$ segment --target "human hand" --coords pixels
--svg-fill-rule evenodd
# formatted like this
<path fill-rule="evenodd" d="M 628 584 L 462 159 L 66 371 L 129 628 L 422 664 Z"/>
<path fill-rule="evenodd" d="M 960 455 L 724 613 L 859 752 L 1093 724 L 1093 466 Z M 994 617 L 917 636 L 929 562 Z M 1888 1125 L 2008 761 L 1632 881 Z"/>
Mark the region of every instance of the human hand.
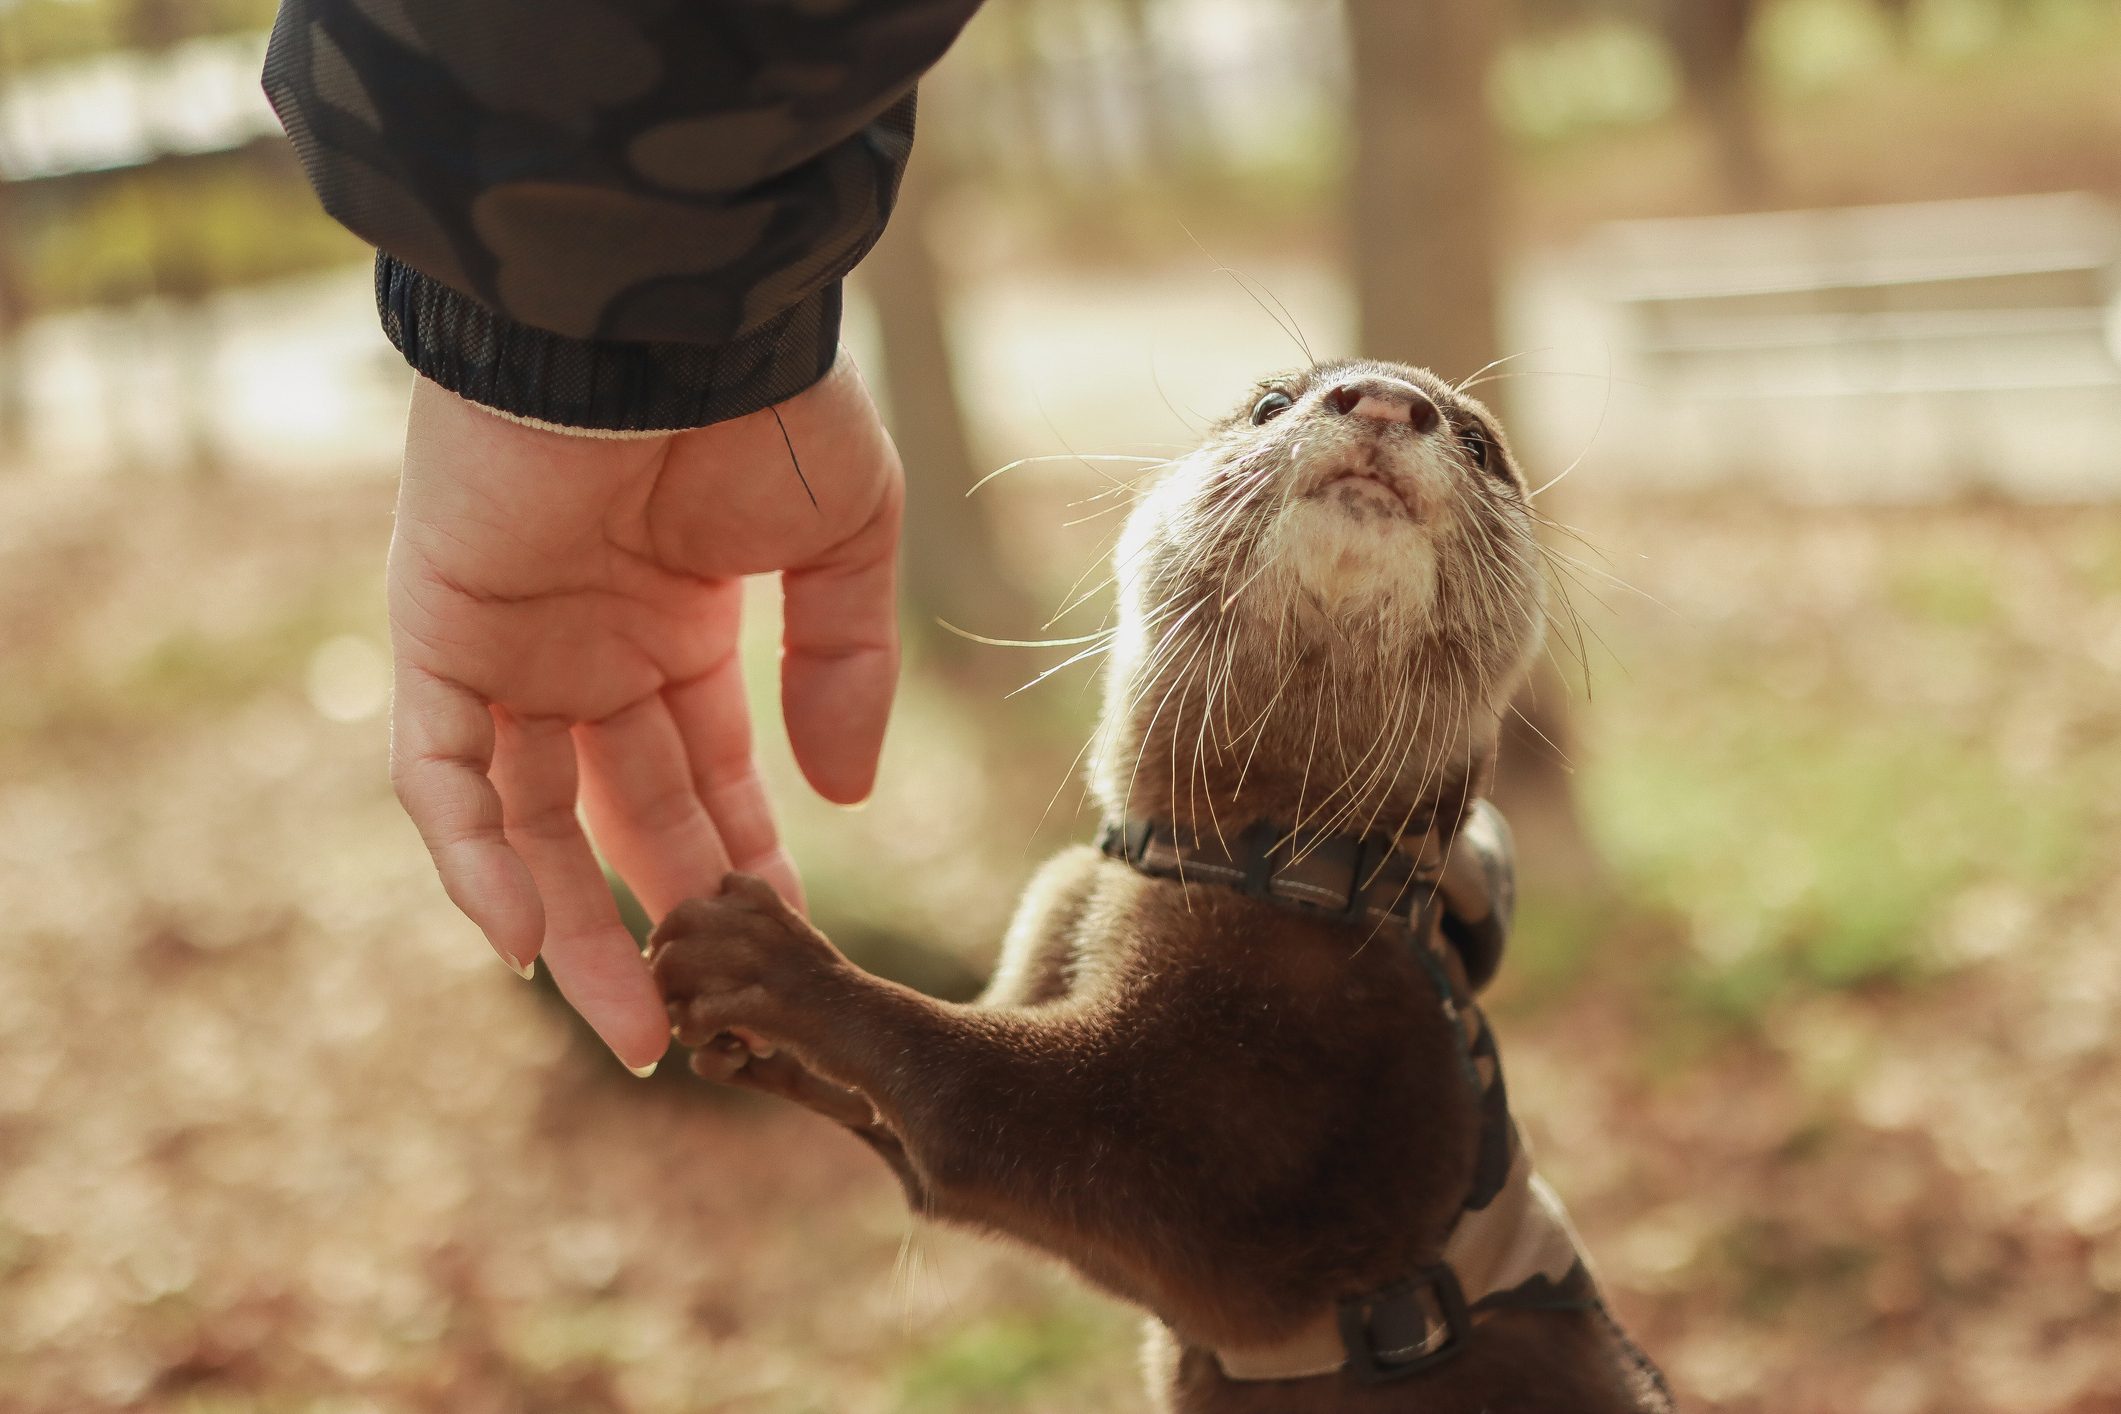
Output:
<path fill-rule="evenodd" d="M 781 704 L 795 760 L 825 798 L 852 804 L 870 792 L 898 667 L 895 579 L 903 484 L 900 464 L 855 368 L 844 355 L 822 382 L 773 410 L 668 437 L 608 439 L 554 433 L 513 423 L 421 379 L 415 389 L 388 576 L 394 664 L 392 778 L 452 900 L 519 971 L 542 953 L 564 995 L 630 1069 L 651 1068 L 670 1040 L 666 1010 L 616 909 L 576 814 L 578 802 L 604 855 L 657 918 L 685 898 L 714 892 L 730 869 L 761 875 L 798 906 L 801 892 L 757 770 L 737 651 L 743 575 L 779 572 L 785 596 Z"/>

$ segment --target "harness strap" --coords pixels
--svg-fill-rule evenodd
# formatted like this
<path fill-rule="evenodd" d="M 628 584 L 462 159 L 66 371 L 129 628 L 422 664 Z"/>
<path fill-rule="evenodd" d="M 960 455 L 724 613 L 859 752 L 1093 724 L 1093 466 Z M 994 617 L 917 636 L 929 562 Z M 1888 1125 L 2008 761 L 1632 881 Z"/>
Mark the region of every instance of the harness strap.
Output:
<path fill-rule="evenodd" d="M 1103 852 L 1149 876 L 1221 885 L 1315 916 L 1334 916 L 1351 922 L 1397 920 L 1420 934 L 1438 917 L 1474 991 L 1484 987 L 1497 969 L 1514 911 L 1513 846 L 1503 816 L 1484 799 L 1474 802 L 1451 836 L 1431 827 L 1404 835 L 1322 836 L 1259 823 L 1232 837 L 1153 819 L 1132 818 L 1106 824 L 1097 842 Z"/>
<path fill-rule="evenodd" d="M 1598 1291 L 1563 1207 L 1536 1174 L 1509 1112 L 1497 1047 L 1474 995 L 1497 967 L 1514 909 L 1512 842 L 1502 816 L 1484 800 L 1473 803 L 1453 836 L 1318 837 L 1258 824 L 1231 840 L 1151 819 L 1108 824 L 1098 842 L 1105 853 L 1152 877 L 1216 884 L 1313 915 L 1331 915 L 1353 923 L 1387 920 L 1401 927 L 1458 1042 L 1459 1071 L 1480 1105 L 1480 1131 L 1468 1191 L 1436 1262 L 1374 1292 L 1343 1300 L 1272 1345 L 1219 1348 L 1213 1353 L 1229 1379 L 1248 1381 L 1289 1380 L 1346 1372 L 1367 1384 L 1404 1378 L 1454 1357 L 1488 1316 L 1508 1310 L 1582 1311 L 1600 1308 Z"/>
<path fill-rule="evenodd" d="M 1503 1311 L 1589 1311 L 1601 1305 L 1595 1281 L 1581 1255 L 1576 1235 L 1557 1197 L 1534 1172 L 1521 1146 L 1503 1191 L 1487 1208 L 1464 1213 L 1444 1246 L 1441 1261 L 1389 1286 L 1321 1312 L 1288 1337 L 1270 1345 L 1216 1348 L 1214 1354 L 1226 1377 L 1247 1382 L 1312 1378 L 1345 1371 L 1365 1383 L 1380 1383 L 1417 1374 L 1459 1355 L 1485 1320 Z"/>

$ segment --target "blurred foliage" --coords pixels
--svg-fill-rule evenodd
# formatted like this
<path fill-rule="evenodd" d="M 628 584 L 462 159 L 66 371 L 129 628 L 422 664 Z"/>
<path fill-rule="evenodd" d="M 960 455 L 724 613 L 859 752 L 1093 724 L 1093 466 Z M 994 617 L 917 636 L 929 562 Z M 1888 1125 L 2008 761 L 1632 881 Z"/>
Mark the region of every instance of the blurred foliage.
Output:
<path fill-rule="evenodd" d="M 63 219 L 39 223 L 27 240 L 22 274 L 35 304 L 46 309 L 123 304 L 153 295 L 187 297 L 344 264 L 363 258 L 367 247 L 327 217 L 278 152 L 265 161 L 202 157 L 110 175 L 67 205 Z"/>
<path fill-rule="evenodd" d="M 1130 1323 L 1116 1330 L 1109 1310 L 1066 1301 L 1056 1309 L 996 1313 L 954 1327 L 937 1340 L 910 1353 L 899 1377 L 901 1414 L 965 1414 L 1017 1406 L 1035 1392 L 1049 1399 L 1064 1396 L 1082 1372 L 1109 1358 L 1114 1343 L 1130 1350 L 1137 1336 Z"/>
<path fill-rule="evenodd" d="M 1681 970 L 1681 997 L 1729 1020 L 1756 1022 L 1791 991 L 1915 980 L 1954 961 L 1935 949 L 1942 919 L 1973 877 L 2032 896 L 2067 896 L 2112 861 L 2096 842 L 2098 776 L 2069 772 L 2028 790 L 2023 764 L 1991 743 L 1991 729 L 1958 693 L 1897 701 L 1876 682 L 1895 654 L 1996 663 L 1983 644 L 2011 633 L 2014 608 L 1993 548 L 1946 538 L 1891 547 L 1875 570 L 1876 591 L 1893 624 L 1870 622 L 1866 641 L 1821 626 L 1809 646 L 1793 636 L 1774 645 L 1784 656 L 1762 658 L 1759 644 L 1730 638 L 1712 653 L 1630 655 L 1629 672 L 1601 687 L 1600 734 L 1582 783 L 1585 808 L 1635 902 L 1680 915 L 1693 944 Z M 2094 567 L 2121 554 L 2108 530 L 2086 533 L 2077 550 Z M 1680 724 L 1652 703 L 1688 703 Z"/>
<path fill-rule="evenodd" d="M 1696 949 L 1685 972 L 1691 997 L 1722 1013 L 1756 1019 L 1793 985 L 1836 987 L 1882 980 L 1911 981 L 1936 960 L 1924 948 L 1940 913 L 1975 869 L 2016 887 L 2046 891 L 2069 886 L 2089 863 L 2085 800 L 2068 788 L 2023 801 L 2000 765 L 1969 746 L 1956 724 L 1943 720 L 1857 723 L 1793 712 L 1780 696 L 1746 696 L 1749 678 L 1730 682 L 1722 708 L 1697 736 L 1677 741 L 1638 717 L 1647 735 L 1600 756 L 1589 786 L 1591 814 L 1636 897 L 1686 914 Z M 1720 788 L 1705 798 L 1699 782 L 1713 771 Z"/>
<path fill-rule="evenodd" d="M 1026 134 L 996 109 L 1002 91 L 1065 92 L 1080 84 L 1090 56 L 1130 53 L 1130 30 L 1045 21 L 1030 32 L 1068 45 L 1049 57 L 988 38 L 986 20 L 970 36 L 952 81 L 979 99 L 980 121 L 952 121 L 949 94 L 938 92 L 926 139 L 975 171 L 990 201 L 1022 205 L 1034 238 L 1077 256 L 1166 240 L 1174 206 L 1207 228 L 1312 239 L 1344 162 L 1344 133 L 1332 107 L 1296 112 L 1233 151 L 1189 120 L 1148 152 L 1148 163 L 1088 163 L 1061 153 L 1024 161 Z M 131 301 L 155 290 L 181 294 L 275 278 L 359 259 L 361 246 L 321 214 L 287 158 L 237 163 L 212 157 L 170 159 L 146 171 L 65 181 L 83 190 L 18 218 L 16 242 L 28 252 L 21 278 L 31 305 L 45 310 Z M 1884 69 L 1950 76 L 1968 67 L 2081 62 L 2121 45 L 2121 7 L 2112 0 L 1917 0 L 1905 7 L 1866 0 L 1777 0 L 1763 7 L 1750 50 L 1769 103 L 1806 103 L 1874 83 Z M 1656 0 L 1550 0 L 1528 7 L 1525 26 L 1504 49 L 1490 87 L 1497 116 L 1526 156 L 1583 155 L 1587 145 L 1657 128 L 1676 118 L 1681 73 Z M 174 6 L 151 0 L 18 0 L 0 11 L 0 68 L 22 71 L 136 46 L 143 24 L 189 36 L 254 31 L 271 22 L 269 0 L 206 0 Z M 1152 114 L 1214 76 L 1188 71 L 1184 50 L 1158 48 L 1141 91 Z M 1286 25 L 1293 34 L 1317 23 L 1318 0 L 1288 0 Z M 1061 15 L 1080 0 L 1016 0 L 1028 13 Z M 1290 62 L 1319 65 L 1310 49 L 1296 49 Z"/>
<path fill-rule="evenodd" d="M 147 33 L 164 42 L 254 31 L 269 27 L 277 8 L 275 0 L 11 0 L 0 6 L 0 72 L 24 72 L 45 66 L 86 60 L 108 52 L 133 48 Z"/>
<path fill-rule="evenodd" d="M 1651 26 L 1601 16 L 1565 31 L 1527 36 L 1507 49 L 1495 75 L 1494 101 L 1508 131 L 1523 140 L 1538 142 L 1575 137 L 1605 128 L 1632 126 L 1664 117 L 1678 99 L 1679 79 L 1670 53 Z"/>

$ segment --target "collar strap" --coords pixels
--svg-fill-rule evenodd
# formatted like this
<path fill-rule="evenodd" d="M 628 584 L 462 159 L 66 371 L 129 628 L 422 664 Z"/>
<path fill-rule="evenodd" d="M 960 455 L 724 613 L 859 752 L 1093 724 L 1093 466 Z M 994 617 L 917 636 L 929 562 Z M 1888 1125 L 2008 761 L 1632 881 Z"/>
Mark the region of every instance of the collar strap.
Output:
<path fill-rule="evenodd" d="M 1497 969 L 1514 910 L 1514 846 L 1504 817 L 1483 798 L 1472 804 L 1454 833 L 1435 828 L 1409 835 L 1329 836 L 1302 833 L 1261 821 L 1229 837 L 1158 819 L 1134 818 L 1106 824 L 1097 842 L 1104 853 L 1151 877 L 1216 884 L 1310 915 L 1362 922 L 1395 918 L 1421 937 L 1435 921 L 1458 956 L 1474 992 L 1485 986 Z"/>

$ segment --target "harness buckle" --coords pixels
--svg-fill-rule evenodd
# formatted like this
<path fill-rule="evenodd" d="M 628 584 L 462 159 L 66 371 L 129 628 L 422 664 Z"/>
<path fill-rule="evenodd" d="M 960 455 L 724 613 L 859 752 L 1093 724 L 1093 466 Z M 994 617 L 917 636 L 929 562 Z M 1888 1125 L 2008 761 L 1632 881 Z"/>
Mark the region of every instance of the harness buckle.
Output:
<path fill-rule="evenodd" d="M 1106 855 L 1137 867 L 1142 863 L 1155 826 L 1150 819 L 1106 821 L 1097 839 L 1097 847 Z"/>
<path fill-rule="evenodd" d="M 1341 913 L 1342 918 L 1351 921 L 1359 921 L 1368 914 L 1370 875 L 1382 862 L 1391 845 L 1390 841 L 1374 836 L 1364 836 L 1356 842 L 1347 899 Z"/>
<path fill-rule="evenodd" d="M 1154 820 L 1143 819 L 1133 823 L 1126 832 L 1125 847 L 1128 852 L 1125 857 L 1129 863 L 1138 866 L 1146 859 L 1148 849 L 1155 832 Z"/>
<path fill-rule="evenodd" d="M 1457 1275 L 1448 1265 L 1440 1263 L 1425 1267 L 1379 1292 L 1342 1301 L 1338 1308 L 1339 1333 L 1347 1356 L 1346 1372 L 1365 1386 L 1399 1380 L 1436 1366 L 1464 1351 L 1471 1331 L 1470 1311 Z"/>
<path fill-rule="evenodd" d="M 1100 852 L 1111 858 L 1126 859 L 1124 844 L 1126 830 L 1123 821 L 1107 819 L 1102 825 L 1095 842 Z"/>
<path fill-rule="evenodd" d="M 1242 862 L 1244 875 L 1238 887 L 1245 896 L 1256 899 L 1269 899 L 1272 894 L 1272 883 L 1276 871 L 1273 857 L 1282 833 L 1268 821 L 1255 821 L 1239 837 L 1246 852 Z"/>

